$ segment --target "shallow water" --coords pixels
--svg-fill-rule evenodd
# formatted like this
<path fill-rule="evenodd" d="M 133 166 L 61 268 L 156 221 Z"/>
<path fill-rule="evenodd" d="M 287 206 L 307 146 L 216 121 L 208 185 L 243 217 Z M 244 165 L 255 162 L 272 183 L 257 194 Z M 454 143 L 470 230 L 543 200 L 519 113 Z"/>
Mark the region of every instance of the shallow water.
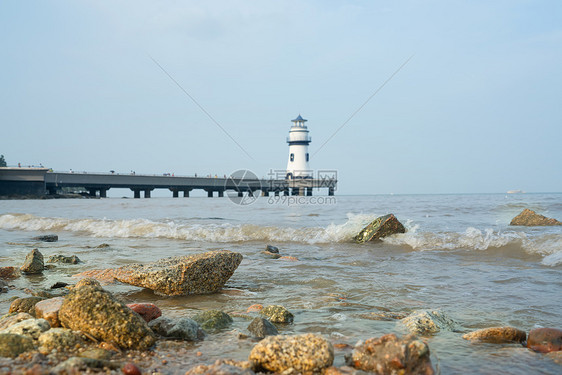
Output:
<path fill-rule="evenodd" d="M 47 288 L 57 281 L 75 282 L 71 275 L 93 268 L 114 267 L 133 262 L 146 262 L 165 257 L 225 248 L 242 253 L 245 258 L 221 293 L 206 296 L 162 297 L 143 289 L 121 285 L 107 285 L 126 302 L 154 302 L 169 316 L 190 315 L 201 309 L 217 308 L 230 312 L 244 312 L 252 304 L 282 304 L 295 314 L 295 324 L 280 328 L 282 333 L 320 332 L 336 343 L 355 344 L 358 340 L 393 332 L 402 334 L 407 331 L 396 321 L 379 321 L 364 319 L 363 314 L 382 311 L 407 312 L 419 309 L 440 309 L 460 324 L 459 332 L 442 332 L 425 338 L 430 346 L 433 364 L 445 374 L 464 373 L 559 374 L 562 368 L 546 357 L 515 345 L 474 344 L 461 339 L 463 332 L 491 326 L 510 325 L 527 331 L 537 327 L 562 327 L 562 227 L 523 228 L 509 226 L 509 221 L 526 207 L 548 216 L 562 219 L 562 194 L 477 194 L 473 195 L 420 195 L 348 196 L 301 198 L 298 202 L 282 197 L 261 197 L 252 205 L 235 205 L 226 198 L 186 198 L 43 200 L 0 201 L 0 265 L 20 265 L 28 251 L 36 246 L 47 257 L 53 254 L 76 255 L 85 262 L 77 265 L 60 265 L 40 276 L 19 278 L 12 283 L 17 287 Z M 211 362 L 217 358 L 246 359 L 255 342 L 239 339 L 235 330 L 244 332 L 249 322 L 237 316 L 231 330 L 209 335 L 205 341 L 195 344 L 162 344 L 159 350 L 170 355 L 168 366 L 159 370 L 170 373 L 183 373 L 190 364 Z M 380 243 L 354 244 L 350 239 L 369 221 L 385 213 L 393 213 L 409 228 L 407 233 L 391 237 Z M 298 261 L 268 259 L 260 253 L 268 243 L 277 246 L 282 254 L 297 257 Z M 45 233 L 58 233 L 59 241 L 55 243 L 36 243 L 30 237 Z M 0 297 L 0 313 L 8 312 L 10 296 L 26 294 L 20 288 Z M 343 365 L 343 351 L 336 351 L 336 365 Z M 110 244 L 109 248 L 95 249 L 102 243 Z"/>

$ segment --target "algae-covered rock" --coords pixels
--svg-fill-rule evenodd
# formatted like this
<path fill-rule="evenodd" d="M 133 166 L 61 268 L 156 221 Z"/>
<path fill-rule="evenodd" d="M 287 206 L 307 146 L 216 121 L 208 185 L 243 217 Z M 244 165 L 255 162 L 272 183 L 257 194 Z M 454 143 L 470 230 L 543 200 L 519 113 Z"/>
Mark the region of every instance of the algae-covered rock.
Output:
<path fill-rule="evenodd" d="M 83 342 L 81 338 L 76 334 L 72 330 L 63 328 L 53 328 L 49 330 L 42 333 L 38 338 L 38 342 L 40 349 L 41 353 L 50 353 L 54 349 L 61 350 L 73 348 L 78 344 Z"/>
<path fill-rule="evenodd" d="M 294 315 L 290 312 L 284 307 L 280 305 L 269 305 L 258 312 L 263 316 L 270 320 L 271 322 L 276 323 L 293 323 L 294 319 Z"/>
<path fill-rule="evenodd" d="M 70 256 L 66 256 L 59 254 L 57 255 L 53 255 L 48 258 L 47 263 L 58 263 L 77 264 L 81 262 L 81 260 L 75 255 Z"/>
<path fill-rule="evenodd" d="M 348 360 L 348 364 L 360 370 L 382 375 L 391 374 L 412 374 L 429 375 L 434 374 L 434 370 L 431 364 L 429 347 L 423 342 L 412 335 L 407 336 L 402 339 L 393 334 L 388 334 L 378 338 L 371 338 L 356 346 Z"/>
<path fill-rule="evenodd" d="M 29 337 L 16 334 L 6 333 L 0 333 L 0 357 L 8 357 L 13 358 L 24 352 L 29 351 L 34 349 L 33 340 Z"/>
<path fill-rule="evenodd" d="M 304 334 L 302 335 L 286 336 L 280 335 L 267 337 L 254 346 L 249 356 L 249 361 L 253 363 L 254 370 L 261 371 L 276 372 L 280 373 L 291 368 L 301 373 L 312 373 L 319 372 L 323 369 L 332 365 L 334 358 L 334 350 L 332 344 L 320 335 L 312 334 Z"/>
<path fill-rule="evenodd" d="M 0 333 L 5 333 L 16 334 L 29 337 L 34 340 L 38 339 L 41 334 L 51 328 L 48 322 L 44 319 L 26 319 L 10 326 L 4 330 L 0 331 Z"/>
<path fill-rule="evenodd" d="M 17 278 L 21 276 L 21 274 L 20 270 L 15 267 L 11 266 L 6 266 L 4 267 L 0 267 L 0 279 L 6 279 L 8 280 Z"/>
<path fill-rule="evenodd" d="M 85 285 L 79 288 L 74 288 L 65 298 L 59 312 L 59 318 L 63 327 L 82 331 L 100 340 L 114 343 L 123 348 L 144 350 L 152 346 L 156 340 L 155 336 L 143 319 L 124 304 L 116 299 L 108 292 L 96 286 Z"/>
<path fill-rule="evenodd" d="M 24 312 L 29 314 L 35 317 L 35 305 L 46 298 L 40 297 L 24 297 L 22 298 L 18 298 L 11 303 L 9 310 L 10 313 L 17 312 Z"/>
<path fill-rule="evenodd" d="M 562 222 L 559 221 L 553 218 L 548 218 L 542 215 L 538 214 L 534 211 L 529 209 L 524 209 L 521 213 L 512 219 L 509 225 L 518 226 L 555 226 L 562 225 Z"/>
<path fill-rule="evenodd" d="M 423 335 L 428 334 L 433 334 L 443 330 L 455 331 L 459 325 L 455 321 L 450 318 L 443 312 L 439 310 L 427 311 L 423 310 L 421 311 L 415 311 L 405 318 L 400 321 L 411 333 Z"/>
<path fill-rule="evenodd" d="M 195 315 L 192 319 L 201 325 L 204 330 L 209 331 L 217 330 L 227 328 L 233 321 L 231 317 L 226 313 L 222 311 L 218 310 L 208 310 Z"/>
<path fill-rule="evenodd" d="M 492 327 L 474 331 L 461 336 L 465 339 L 471 341 L 480 341 L 494 343 L 499 343 L 516 342 L 521 343 L 525 342 L 526 338 L 526 332 L 513 327 Z"/>
<path fill-rule="evenodd" d="M 25 262 L 24 260 L 24 265 L 20 268 L 22 272 L 29 274 L 34 274 L 41 273 L 45 269 L 43 256 L 38 249 L 33 249 L 26 257 Z"/>
<path fill-rule="evenodd" d="M 247 328 L 250 333 L 254 336 L 259 338 L 263 338 L 267 336 L 271 336 L 278 335 L 279 333 L 276 327 L 268 320 L 260 317 L 256 317 L 249 325 Z"/>
<path fill-rule="evenodd" d="M 219 250 L 193 255 L 172 257 L 163 259 L 147 264 L 132 264 L 115 269 L 91 270 L 75 276 L 86 276 L 110 282 L 114 280 L 140 287 L 148 288 L 159 294 L 170 295 L 208 294 L 219 291 L 232 275 L 242 260 L 242 255 L 226 250 Z"/>
<path fill-rule="evenodd" d="M 189 341 L 195 341 L 202 340 L 206 336 L 204 332 L 197 322 L 189 318 L 172 319 L 165 317 L 160 317 L 149 322 L 149 327 L 156 333 L 164 337 L 184 340 Z"/>
<path fill-rule="evenodd" d="M 45 235 L 42 235 L 31 238 L 36 241 L 49 242 L 57 242 L 58 240 L 58 235 L 54 234 L 49 234 Z"/>
<path fill-rule="evenodd" d="M 404 233 L 406 232 L 405 228 L 397 219 L 393 214 L 389 214 L 384 216 L 379 217 L 366 226 L 361 231 L 358 235 L 354 237 L 354 241 L 358 243 L 363 243 L 369 241 L 377 240 L 390 235 L 400 233 Z"/>

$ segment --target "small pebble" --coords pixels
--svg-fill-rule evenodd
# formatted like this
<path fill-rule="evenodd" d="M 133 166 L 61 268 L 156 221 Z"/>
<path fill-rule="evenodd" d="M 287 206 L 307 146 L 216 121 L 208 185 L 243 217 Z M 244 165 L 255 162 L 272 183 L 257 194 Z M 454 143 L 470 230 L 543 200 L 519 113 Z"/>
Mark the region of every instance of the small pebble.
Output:
<path fill-rule="evenodd" d="M 202 352 L 198 351 L 196 354 L 197 358 L 198 357 L 202 356 Z"/>
<path fill-rule="evenodd" d="M 123 366 L 122 370 L 123 374 L 128 375 L 141 375 L 141 371 L 140 370 L 135 364 L 131 363 L 127 363 L 127 364 Z"/>

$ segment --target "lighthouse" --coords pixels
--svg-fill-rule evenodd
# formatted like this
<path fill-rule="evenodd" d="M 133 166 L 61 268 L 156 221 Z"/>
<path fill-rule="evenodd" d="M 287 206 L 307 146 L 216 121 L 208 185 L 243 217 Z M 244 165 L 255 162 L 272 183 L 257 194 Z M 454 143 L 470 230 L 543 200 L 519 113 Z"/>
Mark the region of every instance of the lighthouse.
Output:
<path fill-rule="evenodd" d="M 287 166 L 286 179 L 306 179 L 313 178 L 312 171 L 309 166 L 309 159 L 308 146 L 312 139 L 308 136 L 309 131 L 305 123 L 307 120 L 302 118 L 300 114 L 296 119 L 292 120 L 293 124 L 289 132 L 287 142 L 289 145 L 289 157 Z"/>

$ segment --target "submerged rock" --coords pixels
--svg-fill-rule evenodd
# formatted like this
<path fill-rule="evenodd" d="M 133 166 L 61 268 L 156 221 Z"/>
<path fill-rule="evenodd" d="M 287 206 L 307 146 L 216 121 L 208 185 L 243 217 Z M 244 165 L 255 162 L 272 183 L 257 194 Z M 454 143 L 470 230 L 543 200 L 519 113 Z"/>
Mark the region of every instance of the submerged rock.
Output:
<path fill-rule="evenodd" d="M 161 310 L 155 305 L 151 303 L 134 303 L 125 305 L 140 315 L 147 323 L 161 316 L 162 314 Z"/>
<path fill-rule="evenodd" d="M 430 375 L 435 373 L 430 358 L 430 352 L 428 346 L 422 341 L 411 335 L 405 337 L 400 340 L 395 334 L 388 334 L 378 338 L 372 338 L 356 346 L 351 355 L 347 360 L 349 365 L 361 370 L 383 375 L 390 374 L 411 374 Z"/>
<path fill-rule="evenodd" d="M 57 242 L 58 240 L 58 235 L 54 234 L 46 234 L 48 235 L 44 235 L 33 237 L 32 240 L 46 242 Z"/>
<path fill-rule="evenodd" d="M 277 259 L 281 258 L 281 255 L 278 253 L 276 253 L 270 252 L 266 250 L 261 252 L 263 254 L 268 258 L 273 259 Z"/>
<path fill-rule="evenodd" d="M 203 329 L 208 331 L 217 330 L 223 329 L 228 327 L 233 321 L 230 315 L 219 310 L 208 310 L 195 315 L 192 319 L 201 325 Z"/>
<path fill-rule="evenodd" d="M 216 292 L 221 289 L 234 272 L 242 260 L 242 255 L 226 250 L 219 250 L 193 255 L 172 257 L 159 260 L 145 265 L 139 264 L 133 264 L 115 269 L 89 271 L 75 276 L 86 276 L 108 281 L 115 280 L 132 285 L 150 289 L 159 294 L 169 295 L 207 294 Z"/>
<path fill-rule="evenodd" d="M 159 317 L 149 323 L 149 327 L 156 333 L 167 338 L 172 338 L 190 341 L 195 341 L 202 340 L 206 336 L 204 332 L 197 322 L 189 318 L 182 318 L 173 320 L 166 317 Z"/>
<path fill-rule="evenodd" d="M 46 298 L 40 297 L 24 297 L 22 298 L 18 298 L 12 302 L 9 309 L 9 313 L 18 312 L 24 312 L 29 314 L 35 317 L 36 312 L 35 311 L 35 305 Z"/>
<path fill-rule="evenodd" d="M 270 253 L 274 253 L 279 254 L 279 250 L 278 247 L 270 245 L 267 245 L 265 251 L 269 252 Z"/>
<path fill-rule="evenodd" d="M 22 272 L 30 274 L 40 273 L 45 269 L 43 256 L 38 249 L 33 249 L 26 257 L 25 261 L 22 267 L 20 268 Z"/>
<path fill-rule="evenodd" d="M 400 321 L 411 333 L 419 334 L 421 335 L 438 333 L 441 330 L 446 330 L 453 331 L 457 329 L 458 325 L 455 321 L 448 317 L 446 314 L 439 310 L 429 311 L 421 310 L 423 311 L 415 311 L 405 318 Z"/>
<path fill-rule="evenodd" d="M 65 298 L 59 312 L 59 318 L 63 327 L 82 331 L 100 340 L 114 343 L 122 348 L 144 350 L 149 348 L 155 343 L 156 339 L 146 322 L 124 304 L 117 300 L 108 292 L 99 287 L 86 285 L 72 290 Z"/>
<path fill-rule="evenodd" d="M 538 328 L 530 331 L 528 336 L 527 343 L 527 347 L 535 351 L 543 353 L 558 351 L 562 351 L 562 330 L 553 328 Z"/>
<path fill-rule="evenodd" d="M 538 214 L 532 210 L 528 209 L 524 209 L 521 213 L 511 220 L 510 225 L 519 226 L 555 226 L 562 225 L 562 222 L 552 218 L 548 218 L 542 215 Z"/>
<path fill-rule="evenodd" d="M 355 242 L 359 243 L 363 243 L 369 241 L 377 240 L 384 237 L 394 234 L 399 233 L 405 233 L 405 228 L 396 218 L 393 214 L 387 214 L 389 215 L 382 216 L 376 219 L 366 226 L 361 231 L 358 235 L 354 237 Z"/>
<path fill-rule="evenodd" d="M 47 263 L 58 263 L 77 264 L 81 262 L 81 261 L 76 255 L 68 256 L 66 256 L 58 254 L 59 255 L 53 255 L 48 258 Z"/>
<path fill-rule="evenodd" d="M 282 372 L 291 369 L 301 373 L 313 373 L 318 372 L 332 365 L 334 358 L 334 350 L 332 344 L 323 337 L 318 335 L 309 333 L 301 335 L 287 336 L 280 335 L 267 337 L 254 346 L 249 356 L 249 360 L 252 364 L 255 371 Z"/>
<path fill-rule="evenodd" d="M 514 342 L 523 343 L 526 339 L 526 332 L 512 327 L 492 327 L 490 328 L 482 329 L 468 333 L 462 336 L 464 339 L 472 341 L 481 341 L 493 343 L 501 343 Z"/>
<path fill-rule="evenodd" d="M 267 336 L 271 336 L 278 335 L 279 333 L 276 327 L 268 320 L 260 317 L 256 317 L 249 325 L 247 328 L 250 333 L 254 336 L 259 338 L 263 338 Z"/>
<path fill-rule="evenodd" d="M 35 314 L 37 318 L 42 318 L 48 321 L 51 327 L 60 327 L 61 325 L 58 315 L 60 309 L 64 300 L 64 297 L 56 297 L 40 301 L 35 304 Z"/>
<path fill-rule="evenodd" d="M 15 267 L 9 266 L 5 266 L 7 267 L 0 267 L 0 279 L 13 279 L 17 278 L 21 276 L 20 271 L 20 270 Z"/>
<path fill-rule="evenodd" d="M 280 305 L 270 305 L 259 311 L 260 315 L 264 316 L 274 323 L 293 323 L 294 319 L 294 315 L 290 312 L 284 307 Z"/>
<path fill-rule="evenodd" d="M 0 293 L 7 293 L 9 289 L 9 285 L 4 280 L 0 279 Z"/>
<path fill-rule="evenodd" d="M 187 371 L 184 375 L 254 375 L 255 373 L 250 369 L 251 365 L 249 362 L 242 362 L 238 361 L 228 360 L 220 359 L 222 360 L 217 360 L 214 364 L 210 365 L 199 365 L 192 368 Z"/>
<path fill-rule="evenodd" d="M 8 357 L 13 358 L 24 352 L 29 351 L 34 349 L 33 340 L 29 337 L 16 334 L 6 333 L 0 333 L 0 357 Z"/>

